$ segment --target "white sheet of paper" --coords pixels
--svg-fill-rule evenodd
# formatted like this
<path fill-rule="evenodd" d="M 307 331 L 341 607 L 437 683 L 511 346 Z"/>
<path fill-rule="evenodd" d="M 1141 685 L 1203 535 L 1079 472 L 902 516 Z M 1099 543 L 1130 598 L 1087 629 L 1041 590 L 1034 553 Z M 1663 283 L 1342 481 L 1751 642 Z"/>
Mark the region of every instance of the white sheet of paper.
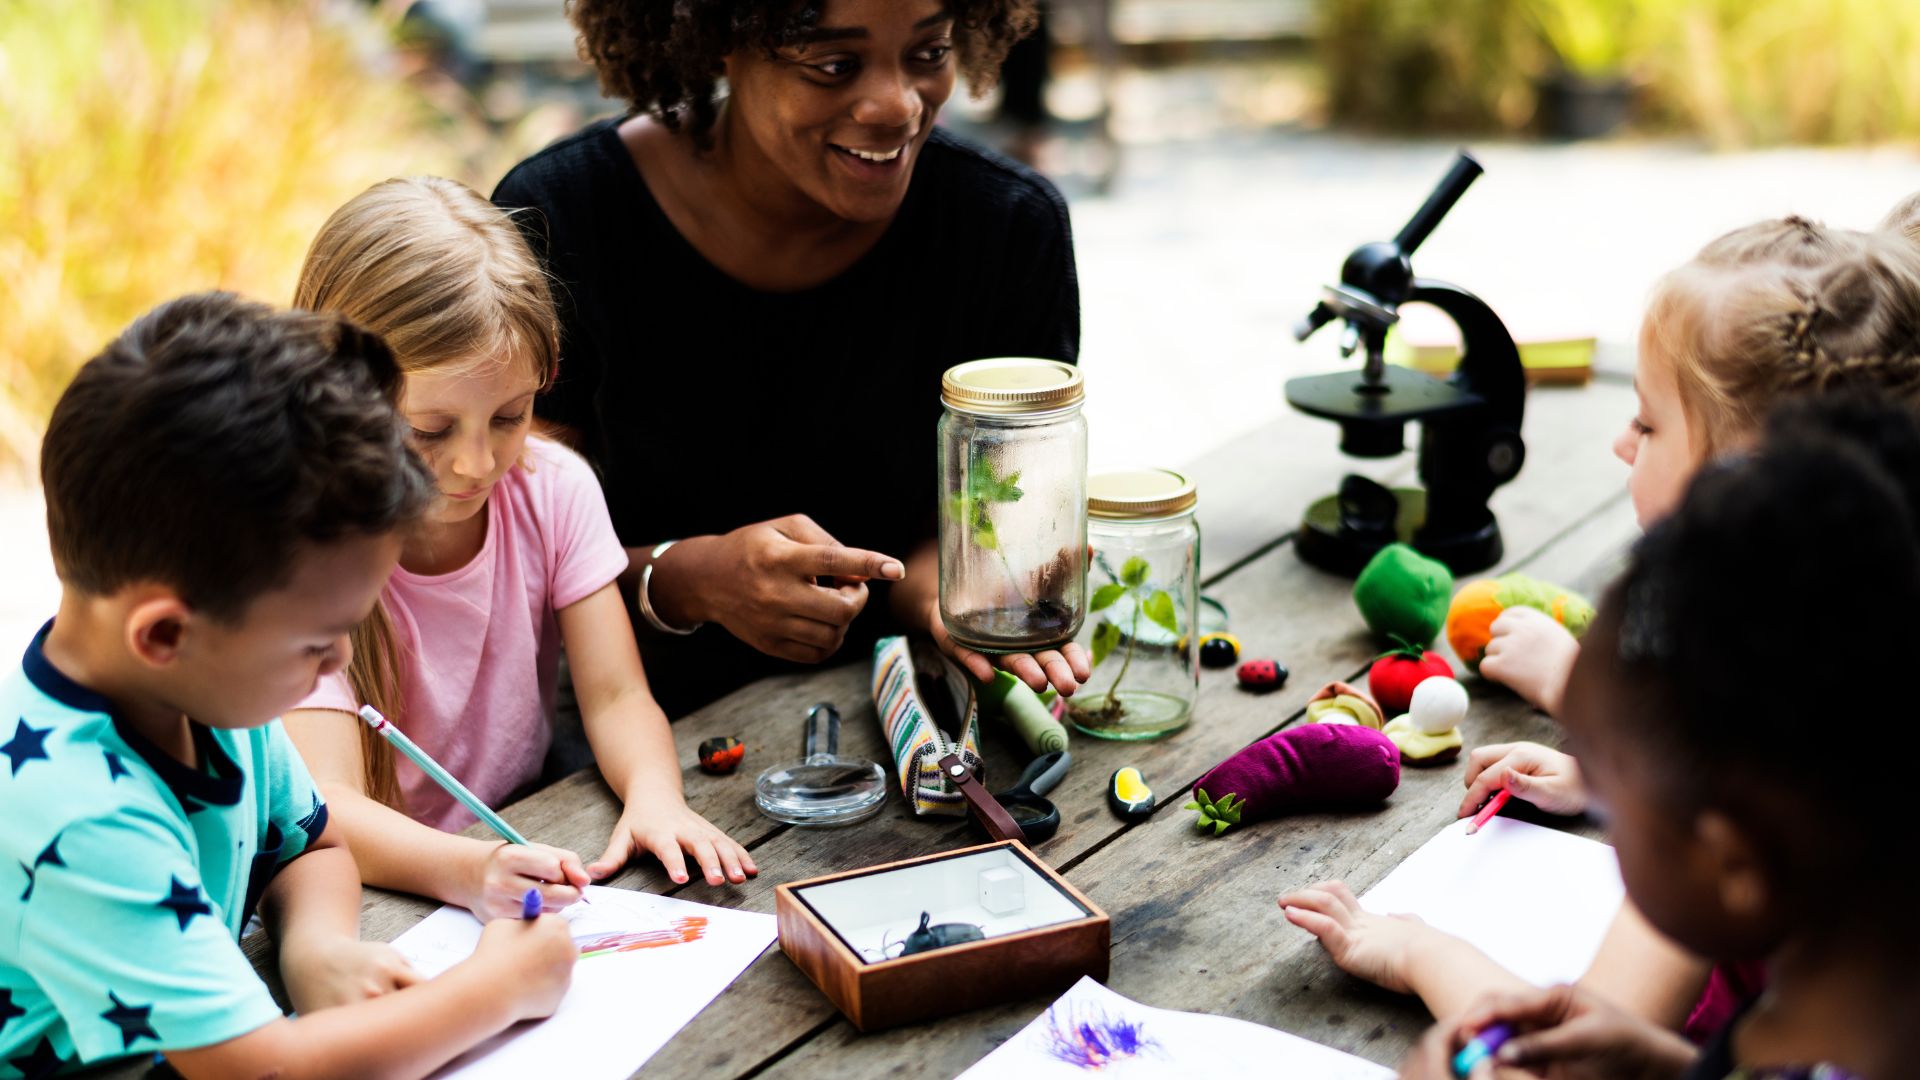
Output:
<path fill-rule="evenodd" d="M 1395 1071 L 1304 1039 L 1246 1021 L 1206 1014 L 1159 1009 L 1139 1004 L 1085 976 L 1038 1018 L 962 1074 L 960 1080 L 1007 1080 L 1069 1078 L 1096 1072 L 1102 1077 L 1183 1078 L 1247 1075 L 1251 1063 L 1259 1075 L 1306 1080 L 1391 1080 Z"/>
<path fill-rule="evenodd" d="M 1364 909 L 1381 914 L 1411 914 L 1478 947 L 1506 969 L 1539 987 L 1576 980 L 1588 969 L 1625 896 L 1614 849 L 1602 843 L 1509 818 L 1495 817 L 1476 835 L 1466 834 L 1467 819 L 1455 822 L 1418 849 L 1360 899 Z"/>
<path fill-rule="evenodd" d="M 561 911 L 582 951 L 570 987 L 555 1013 L 546 1020 L 519 1024 L 456 1058 L 433 1076 L 519 1080 L 538 1075 L 564 1076 L 569 1080 L 628 1077 L 715 998 L 774 941 L 776 917 L 615 888 L 587 886 L 588 902 Z M 483 925 L 464 909 L 447 905 L 427 917 L 392 942 L 423 974 L 436 975 L 472 955 Z"/>

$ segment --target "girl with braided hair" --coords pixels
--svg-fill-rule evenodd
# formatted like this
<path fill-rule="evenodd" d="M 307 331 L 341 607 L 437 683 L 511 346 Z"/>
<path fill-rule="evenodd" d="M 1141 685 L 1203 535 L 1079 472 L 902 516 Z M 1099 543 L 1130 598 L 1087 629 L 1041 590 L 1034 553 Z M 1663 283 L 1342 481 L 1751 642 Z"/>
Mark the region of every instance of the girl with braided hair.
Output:
<path fill-rule="evenodd" d="M 494 202 L 514 210 L 558 284 L 564 365 L 537 411 L 597 466 L 630 567 L 626 578 L 658 700 L 675 716 L 791 662 L 820 663 L 895 629 L 929 632 L 984 681 L 993 664 L 946 641 L 936 607 L 934 434 L 941 372 L 958 361 L 999 356 L 1078 359 L 1078 293 L 1066 205 L 1052 185 L 1030 169 L 958 139 L 934 123 L 961 72 L 976 93 L 991 86 L 1006 50 L 1035 24 L 1033 0 L 571 0 L 570 13 L 605 92 L 628 103 L 626 116 L 595 123 L 516 166 L 496 188 Z M 1071 693 L 1089 671 L 1081 648 L 1001 659 L 1030 684 Z"/>
<path fill-rule="evenodd" d="M 1851 391 L 1920 411 L 1920 206 L 1916 194 L 1873 233 L 1833 229 L 1796 217 L 1763 222 L 1722 235 L 1655 285 L 1641 329 L 1635 386 L 1639 408 L 1612 446 L 1631 470 L 1627 487 L 1640 525 L 1648 527 L 1672 512 L 1693 476 L 1711 459 L 1750 450 L 1778 404 Z M 1482 992 L 1520 986 L 1519 980 L 1468 944 L 1415 921 L 1366 913 L 1343 882 L 1325 882 L 1278 898 L 1290 921 L 1315 935 L 1342 969 L 1389 988 L 1418 994 L 1437 1016 L 1453 1015 Z M 1701 1038 L 1717 1029 L 1763 976 L 1754 965 L 1713 968 L 1666 940 L 1628 902 L 1580 984 L 1636 1014 Z M 1525 742 L 1478 747 L 1470 754 L 1460 816 L 1470 816 L 1503 787 L 1547 813 L 1580 814 L 1589 799 L 1575 758 L 1549 747 Z M 1508 685 L 1545 712 L 1556 714 L 1580 646 L 1560 624 L 1532 609 L 1513 609 L 1496 620 L 1480 674 Z"/>

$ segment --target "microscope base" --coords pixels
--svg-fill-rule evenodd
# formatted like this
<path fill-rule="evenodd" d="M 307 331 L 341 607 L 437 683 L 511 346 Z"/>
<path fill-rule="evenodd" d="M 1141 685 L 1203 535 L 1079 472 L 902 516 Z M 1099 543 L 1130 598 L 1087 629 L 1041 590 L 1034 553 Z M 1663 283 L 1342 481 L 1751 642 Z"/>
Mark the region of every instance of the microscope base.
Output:
<path fill-rule="evenodd" d="M 1425 535 L 1426 491 L 1418 488 L 1392 488 L 1398 507 L 1392 535 L 1381 533 L 1363 534 L 1342 527 L 1339 495 L 1330 495 L 1311 504 L 1293 541 L 1297 555 L 1306 563 L 1349 578 L 1357 575 L 1381 548 L 1392 542 L 1409 543 L 1424 554 L 1445 563 L 1456 575 L 1471 574 L 1495 566 L 1505 553 L 1498 523 L 1490 518 L 1481 528 L 1442 536 Z"/>

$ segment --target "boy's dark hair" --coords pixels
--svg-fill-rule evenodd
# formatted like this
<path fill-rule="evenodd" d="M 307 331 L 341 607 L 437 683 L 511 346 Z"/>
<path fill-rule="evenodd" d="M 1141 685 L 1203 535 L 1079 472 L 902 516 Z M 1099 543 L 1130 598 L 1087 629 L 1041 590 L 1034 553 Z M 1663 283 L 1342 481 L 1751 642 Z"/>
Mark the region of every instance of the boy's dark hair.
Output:
<path fill-rule="evenodd" d="M 1912 883 L 1895 891 L 1887 874 L 1912 877 L 1894 851 L 1910 849 L 1911 756 L 1901 735 L 1914 713 L 1909 674 L 1920 655 L 1920 421 L 1908 407 L 1848 394 L 1795 401 L 1775 414 L 1758 452 L 1708 467 L 1695 478 L 1677 511 L 1642 538 L 1622 579 L 1610 590 L 1591 647 L 1604 649 L 1614 712 L 1596 722 L 1615 724 L 1665 766 L 1659 779 L 1681 806 L 1722 809 L 1766 839 L 1776 881 L 1794 899 L 1816 904 L 1846 883 L 1875 882 L 1874 897 L 1913 896 Z"/>
<path fill-rule="evenodd" d="M 167 583 L 191 606 L 223 620 L 236 620 L 254 598 L 289 581 L 299 545 L 389 531 L 416 518 L 429 505 L 434 489 L 430 473 L 405 444 L 405 429 L 393 406 L 401 374 L 383 342 L 335 316 L 278 310 L 217 291 L 175 299 L 142 316 L 79 371 L 56 405 L 43 443 L 41 466 L 54 562 L 65 585 L 98 595 L 142 579 Z"/>
<path fill-rule="evenodd" d="M 716 115 L 715 90 L 723 57 L 746 46 L 771 51 L 798 40 L 799 35 L 819 23 L 822 4 L 808 0 L 569 0 L 568 12 L 579 33 L 580 55 L 597 70 L 603 93 L 627 102 L 634 112 L 648 112 L 674 131 L 685 125 L 699 144 L 705 146 Z M 944 6 L 955 20 L 954 45 L 960 68 L 976 97 L 993 87 L 1007 51 L 1038 24 L 1036 0 L 947 0 Z"/>

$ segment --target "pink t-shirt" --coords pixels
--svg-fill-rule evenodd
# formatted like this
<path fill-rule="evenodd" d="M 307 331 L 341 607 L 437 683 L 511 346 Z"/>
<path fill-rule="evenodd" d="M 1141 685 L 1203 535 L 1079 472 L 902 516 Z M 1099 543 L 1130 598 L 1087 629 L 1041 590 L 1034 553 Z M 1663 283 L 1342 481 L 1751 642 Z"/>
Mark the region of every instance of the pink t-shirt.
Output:
<path fill-rule="evenodd" d="M 396 628 L 405 709 L 399 725 L 424 750 L 492 807 L 538 777 L 550 742 L 560 636 L 556 612 L 597 592 L 625 570 L 628 559 L 613 529 L 602 489 L 587 462 L 560 445 L 537 437 L 527 440 L 526 464 L 509 471 L 488 497 L 486 535 L 482 549 L 467 565 L 446 574 L 425 576 L 396 568 L 382 598 Z M 417 820 L 447 830 L 463 828 L 475 818 L 401 755 L 396 764 L 407 811 Z M 360 704 L 343 673 L 325 678 L 298 708 L 356 711 Z"/>

